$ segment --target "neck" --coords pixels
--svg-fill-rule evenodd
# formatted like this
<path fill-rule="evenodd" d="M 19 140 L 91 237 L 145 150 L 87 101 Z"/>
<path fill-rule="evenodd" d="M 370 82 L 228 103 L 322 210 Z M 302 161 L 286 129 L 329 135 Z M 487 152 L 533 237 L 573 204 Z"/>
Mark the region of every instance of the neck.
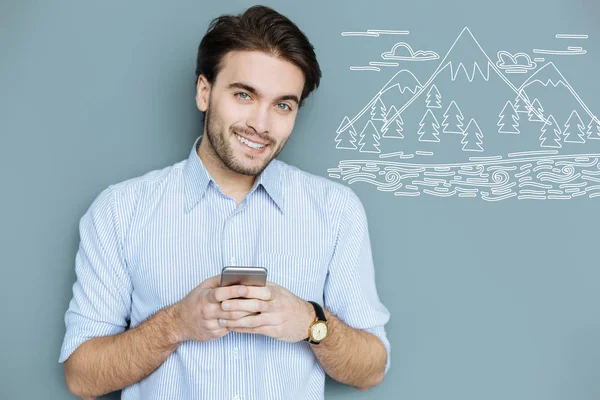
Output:
<path fill-rule="evenodd" d="M 198 146 L 197 153 L 205 167 L 224 194 L 236 200 L 239 205 L 244 198 L 251 189 L 257 177 L 238 173 L 228 168 L 216 153 L 205 134 L 201 139 L 200 145 Z"/>

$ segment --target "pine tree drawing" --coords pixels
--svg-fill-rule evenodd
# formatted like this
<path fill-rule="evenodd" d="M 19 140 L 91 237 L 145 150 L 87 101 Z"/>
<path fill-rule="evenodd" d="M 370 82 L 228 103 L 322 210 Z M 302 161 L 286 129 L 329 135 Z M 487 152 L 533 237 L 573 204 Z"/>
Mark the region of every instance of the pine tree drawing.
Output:
<path fill-rule="evenodd" d="M 542 132 L 539 138 L 542 141 L 540 145 L 542 147 L 557 148 L 561 148 L 562 146 L 560 142 L 561 137 L 561 133 L 557 123 L 552 115 L 550 115 L 546 122 L 542 127 L 541 132 Z"/>
<path fill-rule="evenodd" d="M 380 153 L 379 144 L 379 133 L 371 120 L 369 120 L 360 135 L 360 140 L 358 144 L 360 145 L 360 152 L 367 153 Z"/>
<path fill-rule="evenodd" d="M 590 122 L 588 126 L 587 134 L 588 139 L 600 139 L 600 121 L 594 116 Z"/>
<path fill-rule="evenodd" d="M 427 108 L 441 108 L 441 95 L 439 91 L 435 85 L 432 85 L 427 95 L 426 100 L 426 104 Z"/>
<path fill-rule="evenodd" d="M 464 117 L 461 111 L 457 105 L 455 101 L 451 101 L 451 102 L 447 109 L 443 115 L 444 119 L 442 123 L 444 133 L 450 133 L 463 134 L 463 123 Z"/>
<path fill-rule="evenodd" d="M 565 136 L 564 141 L 566 143 L 585 143 L 584 136 L 586 132 L 586 128 L 584 124 L 576 110 L 573 110 L 570 116 L 565 124 L 565 128 L 562 134 Z"/>
<path fill-rule="evenodd" d="M 514 103 L 514 108 L 517 113 L 528 113 L 527 107 L 526 106 L 528 102 L 528 100 L 523 100 L 527 98 L 523 91 L 519 93 L 521 94 L 517 96 Z"/>
<path fill-rule="evenodd" d="M 400 115 L 399 115 L 396 120 L 397 129 L 389 129 L 393 127 L 388 127 L 388 129 L 383 133 L 382 137 L 387 138 L 397 138 L 401 139 L 405 137 L 402 135 L 403 127 L 403 121 Z M 396 114 L 397 110 L 393 104 L 389 109 L 388 113 L 385 117 L 384 124 L 388 124 L 389 118 L 391 118 Z"/>
<path fill-rule="evenodd" d="M 335 139 L 336 143 L 337 143 L 336 148 L 339 149 L 347 149 L 352 150 L 357 149 L 355 142 L 356 142 L 356 132 L 353 126 L 347 116 L 345 116 L 339 128 L 338 129 L 344 126 L 348 125 L 346 129 L 338 134 Z"/>
<path fill-rule="evenodd" d="M 514 134 L 519 134 L 520 132 L 518 128 L 519 124 L 519 117 L 512 104 L 510 101 L 507 101 L 503 109 L 499 115 L 500 119 L 497 125 L 499 128 L 499 133 Z"/>
<path fill-rule="evenodd" d="M 485 151 L 481 145 L 483 144 L 483 135 L 475 119 L 471 119 L 464 132 L 461 142 L 463 144 L 462 151 L 476 151 L 480 152 Z"/>
<path fill-rule="evenodd" d="M 373 120 L 377 120 L 384 121 L 387 114 L 387 110 L 385 105 L 382 101 L 380 97 L 375 102 L 371 108 L 371 119 Z"/>
<path fill-rule="evenodd" d="M 432 109 L 428 109 L 424 116 L 420 122 L 420 128 L 418 132 L 419 136 L 419 141 L 424 142 L 439 142 L 440 140 L 438 136 L 439 134 L 439 124 L 437 120 L 431 110 Z"/>
<path fill-rule="evenodd" d="M 540 101 L 536 98 L 535 98 L 531 106 L 532 107 L 527 107 L 528 111 L 528 117 L 529 121 L 536 122 L 543 122 L 542 119 L 535 114 L 534 110 L 538 112 L 542 117 L 544 109 L 539 102 Z"/>

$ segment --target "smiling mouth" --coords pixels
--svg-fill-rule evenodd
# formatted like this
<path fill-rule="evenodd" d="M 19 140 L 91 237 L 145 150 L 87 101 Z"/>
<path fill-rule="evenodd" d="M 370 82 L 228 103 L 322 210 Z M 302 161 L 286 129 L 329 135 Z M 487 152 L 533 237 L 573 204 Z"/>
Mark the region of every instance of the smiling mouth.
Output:
<path fill-rule="evenodd" d="M 266 147 L 268 145 L 266 144 L 262 144 L 254 142 L 251 141 L 241 136 L 236 133 L 234 133 L 237 139 L 242 143 L 255 150 L 260 150 Z"/>

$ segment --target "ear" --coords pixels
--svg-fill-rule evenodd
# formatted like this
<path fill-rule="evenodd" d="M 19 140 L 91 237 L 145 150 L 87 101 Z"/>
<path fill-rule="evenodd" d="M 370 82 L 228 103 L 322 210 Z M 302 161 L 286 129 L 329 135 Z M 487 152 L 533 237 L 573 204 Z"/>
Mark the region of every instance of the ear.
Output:
<path fill-rule="evenodd" d="M 199 110 L 205 112 L 208 107 L 208 102 L 210 95 L 211 86 L 210 84 L 204 75 L 200 75 L 197 82 L 196 101 L 197 106 Z"/>

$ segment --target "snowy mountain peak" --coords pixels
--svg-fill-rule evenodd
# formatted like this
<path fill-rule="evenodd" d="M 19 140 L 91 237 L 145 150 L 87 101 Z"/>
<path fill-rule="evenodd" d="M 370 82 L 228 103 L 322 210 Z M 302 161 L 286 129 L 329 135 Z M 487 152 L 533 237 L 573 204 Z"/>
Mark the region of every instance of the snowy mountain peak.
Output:
<path fill-rule="evenodd" d="M 468 27 L 465 27 L 457 38 L 444 58 L 440 66 L 440 71 L 449 66 L 451 73 L 451 80 L 456 80 L 458 75 L 461 70 L 465 73 L 470 82 L 474 80 L 478 69 L 478 71 L 485 80 L 489 80 L 489 72 L 491 61 Z"/>
<path fill-rule="evenodd" d="M 549 62 L 537 71 L 522 84 L 521 89 L 525 88 L 533 83 L 538 82 L 545 86 L 551 85 L 555 87 L 562 83 L 563 85 L 568 86 L 567 81 L 557 68 L 553 62 Z"/>
<path fill-rule="evenodd" d="M 380 91 L 382 93 L 396 86 L 402 94 L 408 89 L 414 94 L 422 85 L 418 80 L 413 73 L 408 70 L 401 70 L 394 75 L 386 84 Z"/>

